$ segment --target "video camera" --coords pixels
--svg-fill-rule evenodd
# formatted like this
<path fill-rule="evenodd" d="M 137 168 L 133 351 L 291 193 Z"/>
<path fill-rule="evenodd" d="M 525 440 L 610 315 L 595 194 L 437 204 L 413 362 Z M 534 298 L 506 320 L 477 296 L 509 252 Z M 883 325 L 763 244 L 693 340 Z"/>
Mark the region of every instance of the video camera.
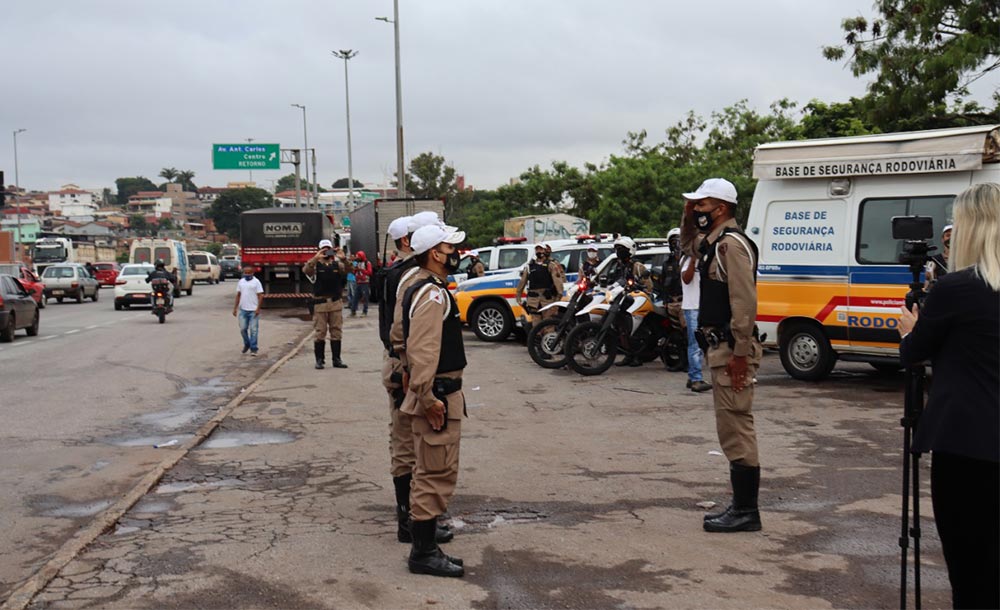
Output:
<path fill-rule="evenodd" d="M 913 276 L 913 280 L 910 286 L 911 290 L 906 295 L 906 309 L 912 309 L 914 303 L 922 307 L 926 296 L 919 278 L 926 265 L 931 253 L 937 249 L 929 243 L 933 236 L 933 219 L 928 216 L 897 216 L 891 218 L 892 226 L 892 238 L 898 240 L 904 240 L 903 248 L 898 257 L 899 263 L 908 265 Z"/>

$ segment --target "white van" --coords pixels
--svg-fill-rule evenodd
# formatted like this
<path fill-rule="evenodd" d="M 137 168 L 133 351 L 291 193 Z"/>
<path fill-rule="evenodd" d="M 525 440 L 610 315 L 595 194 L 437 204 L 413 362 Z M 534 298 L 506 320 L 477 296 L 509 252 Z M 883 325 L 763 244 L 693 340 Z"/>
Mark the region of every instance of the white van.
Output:
<path fill-rule="evenodd" d="M 912 277 L 908 267 L 897 263 L 904 242 L 892 238 L 891 217 L 917 215 L 933 217 L 934 245 L 941 251 L 940 231 L 951 222 L 954 197 L 973 183 L 1000 182 L 1000 125 L 766 144 L 756 148 L 753 174 L 758 181 L 747 223 L 747 232 L 759 248 L 757 325 L 766 338 L 765 346 L 778 348 L 784 368 L 794 379 L 817 380 L 826 377 L 838 360 L 869 362 L 879 370 L 899 370 L 897 319 Z"/>
<path fill-rule="evenodd" d="M 174 297 L 179 297 L 182 289 L 188 296 L 192 295 L 194 279 L 189 267 L 186 243 L 180 240 L 152 238 L 141 238 L 133 241 L 130 247 L 129 262 L 135 264 L 143 263 L 153 264 L 158 260 L 162 260 L 167 270 L 174 270 L 178 277 L 179 285 L 175 287 Z"/>
<path fill-rule="evenodd" d="M 188 259 L 193 282 L 202 281 L 209 284 L 218 283 L 224 280 L 221 269 L 220 263 L 215 255 L 206 251 L 193 251 L 188 254 Z"/>

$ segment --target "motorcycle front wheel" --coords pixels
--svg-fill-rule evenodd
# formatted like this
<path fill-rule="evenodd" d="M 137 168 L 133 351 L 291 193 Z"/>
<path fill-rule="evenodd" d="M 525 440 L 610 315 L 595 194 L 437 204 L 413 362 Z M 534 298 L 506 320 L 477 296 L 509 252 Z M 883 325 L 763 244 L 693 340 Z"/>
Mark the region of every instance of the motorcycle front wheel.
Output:
<path fill-rule="evenodd" d="M 668 370 L 673 371 L 686 371 L 688 367 L 687 349 L 686 334 L 679 332 L 672 332 L 667 338 L 664 344 L 661 348 L 660 356 L 662 361 Z"/>
<path fill-rule="evenodd" d="M 570 367 L 579 374 L 589 376 L 601 374 L 609 369 L 615 361 L 617 351 L 616 336 L 611 332 L 602 342 L 599 337 L 602 325 L 597 322 L 585 322 L 575 327 L 567 336 L 564 346 L 564 353 Z"/>
<path fill-rule="evenodd" d="M 165 311 L 161 311 L 157 313 L 158 320 L 160 324 L 161 324 L 165 323 L 165 319 L 166 315 Z"/>
<path fill-rule="evenodd" d="M 560 368 L 566 364 L 566 359 L 564 351 L 564 344 L 568 331 L 559 331 L 560 319 L 547 319 L 534 326 L 528 334 L 526 342 L 529 354 L 534 362 L 543 368 L 552 369 Z"/>

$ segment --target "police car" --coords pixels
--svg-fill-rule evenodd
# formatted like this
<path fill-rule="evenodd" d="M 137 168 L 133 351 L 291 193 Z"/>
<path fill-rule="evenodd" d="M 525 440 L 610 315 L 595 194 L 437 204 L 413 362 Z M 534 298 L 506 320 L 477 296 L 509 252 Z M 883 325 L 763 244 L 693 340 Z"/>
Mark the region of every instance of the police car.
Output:
<path fill-rule="evenodd" d="M 526 311 L 515 303 L 515 292 L 521 276 L 521 270 L 459 282 L 454 293 L 462 321 L 470 326 L 481 341 L 502 341 L 507 339 L 512 332 L 522 327 Z M 567 277 L 564 290 L 577 281 L 581 262 L 590 246 L 596 246 L 601 263 L 597 269 L 597 275 L 613 279 L 619 271 L 612 241 L 593 243 L 573 243 L 569 245 L 553 245 L 552 259 L 560 263 L 565 268 Z M 635 258 L 648 266 L 655 273 L 669 255 L 670 249 L 664 245 L 664 240 L 637 240 L 639 250 Z"/>

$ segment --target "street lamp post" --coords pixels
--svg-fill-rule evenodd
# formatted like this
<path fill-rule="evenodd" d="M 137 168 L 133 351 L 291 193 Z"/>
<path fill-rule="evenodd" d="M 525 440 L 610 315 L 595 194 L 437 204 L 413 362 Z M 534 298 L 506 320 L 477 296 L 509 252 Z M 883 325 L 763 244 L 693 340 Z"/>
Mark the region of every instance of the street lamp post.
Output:
<path fill-rule="evenodd" d="M 293 103 L 291 106 L 302 109 L 303 119 L 304 145 L 304 149 L 306 157 L 305 164 L 307 190 L 310 184 L 309 177 L 309 153 L 307 133 L 306 112 L 306 107 L 305 105 Z M 315 182 L 316 178 L 313 174 L 313 182 Z M 314 199 L 313 204 L 316 205 L 315 197 Z"/>
<path fill-rule="evenodd" d="M 250 169 L 249 172 L 249 183 L 253 183 L 252 173 L 252 169 Z M 253 142 L 256 139 L 252 138 L 246 138 L 245 141 L 249 143 L 248 144 Z"/>
<path fill-rule="evenodd" d="M 359 52 L 347 49 L 349 50 L 332 51 L 333 55 L 344 60 L 345 80 L 345 93 L 346 109 L 347 131 L 348 165 L 349 195 L 349 209 L 353 208 L 354 202 L 354 196 L 352 159 L 351 136 L 350 117 L 349 94 L 348 60 L 356 56 Z"/>
<path fill-rule="evenodd" d="M 394 0 L 394 16 L 392 20 L 385 17 L 377 17 L 378 20 L 393 24 L 394 28 L 395 64 L 396 121 L 397 159 L 397 167 L 398 197 L 406 197 L 404 146 L 402 114 L 401 87 L 400 42 L 399 13 L 398 0 Z"/>
<path fill-rule="evenodd" d="M 20 128 L 13 131 L 13 142 L 15 169 L 15 193 L 14 197 L 15 209 L 15 214 L 17 226 L 17 236 L 15 241 L 17 250 L 18 261 L 23 260 L 21 249 L 22 238 L 21 231 L 21 215 L 20 206 L 17 200 L 19 193 L 19 172 L 17 146 L 17 135 L 27 130 L 24 128 Z"/>

